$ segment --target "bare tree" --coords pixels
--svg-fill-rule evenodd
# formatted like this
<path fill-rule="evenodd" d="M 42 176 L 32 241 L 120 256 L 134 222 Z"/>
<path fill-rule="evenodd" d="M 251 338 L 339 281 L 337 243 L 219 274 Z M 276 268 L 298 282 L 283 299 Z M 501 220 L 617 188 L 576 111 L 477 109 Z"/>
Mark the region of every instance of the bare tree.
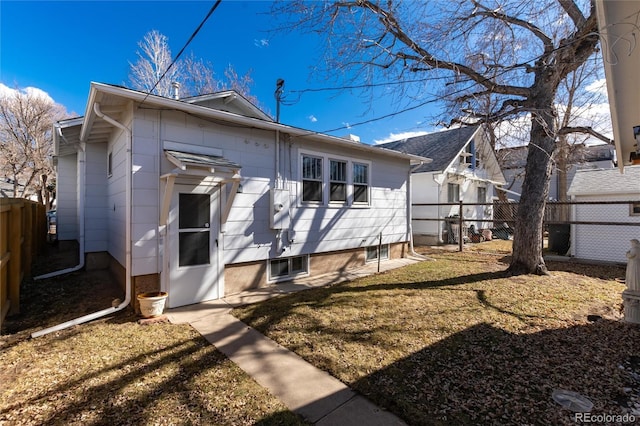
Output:
<path fill-rule="evenodd" d="M 10 179 L 13 183 L 13 192 L 16 197 L 25 197 L 36 194 L 40 203 L 48 202 L 48 209 L 55 198 L 55 176 L 50 162 L 53 149 L 52 126 L 53 122 L 62 118 L 66 115 L 64 108 L 56 103 L 44 93 L 33 89 L 11 89 L 0 92 L 0 153 L 0 170 L 2 175 Z"/>
<path fill-rule="evenodd" d="M 132 88 L 166 97 L 173 97 L 172 82 L 180 83 L 180 95 L 185 97 L 212 93 L 230 88 L 234 89 L 251 101 L 257 102 L 256 98 L 250 94 L 251 79 L 250 72 L 240 78 L 231 66 L 224 72 L 225 79 L 216 79 L 213 64 L 197 58 L 192 53 L 184 59 L 179 59 L 172 63 L 173 59 L 167 37 L 156 30 L 152 30 L 145 35 L 142 41 L 138 43 L 140 50 L 136 52 L 137 61 L 130 64 L 129 81 Z"/>
<path fill-rule="evenodd" d="M 310 2 L 300 0 L 278 4 L 274 16 L 293 18 L 291 28 L 309 29 L 328 38 L 327 49 L 323 61 L 334 75 L 347 73 L 367 82 L 416 79 L 416 75 L 424 75 L 424 83 L 407 85 L 400 94 L 405 102 L 415 103 L 443 77 L 447 83 L 440 86 L 439 95 L 446 103 L 450 122 L 467 124 L 500 121 L 508 118 L 529 117 L 530 125 L 526 172 L 514 236 L 512 260 L 508 271 L 513 274 L 531 273 L 548 274 L 542 255 L 542 226 L 545 204 L 548 197 L 552 160 L 557 144 L 557 136 L 564 132 L 559 126 L 556 98 L 560 84 L 590 58 L 596 50 L 599 41 L 594 1 L 585 0 L 515 0 L 509 1 L 487 0 L 416 2 L 367 0 Z M 582 129 L 565 129 L 568 131 L 583 130 L 593 132 L 587 125 Z"/>

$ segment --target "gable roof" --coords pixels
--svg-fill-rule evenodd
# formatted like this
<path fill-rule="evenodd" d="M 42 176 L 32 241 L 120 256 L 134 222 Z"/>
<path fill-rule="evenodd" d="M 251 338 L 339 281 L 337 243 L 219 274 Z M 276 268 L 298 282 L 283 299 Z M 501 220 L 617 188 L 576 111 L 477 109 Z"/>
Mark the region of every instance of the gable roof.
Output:
<path fill-rule="evenodd" d="M 362 152 L 406 160 L 413 164 L 428 164 L 430 159 L 408 153 L 404 153 L 379 147 L 351 141 L 341 138 L 285 125 L 271 120 L 242 115 L 238 112 L 231 112 L 180 100 L 149 94 L 115 85 L 92 82 L 84 116 L 68 121 L 55 123 L 54 141 L 58 155 L 70 154 L 79 148 L 80 141 L 87 143 L 98 143 L 108 141 L 114 126 L 105 115 L 118 122 L 122 117 L 122 113 L 133 103 L 142 103 L 146 106 L 178 111 L 207 120 L 214 120 L 234 126 L 248 127 L 285 133 L 329 146 L 339 146 Z"/>
<path fill-rule="evenodd" d="M 479 130 L 481 126 L 467 126 L 458 128 L 446 130 L 378 145 L 380 147 L 425 157 L 432 158 L 433 161 L 418 168 L 415 172 L 424 172 L 443 171 L 459 155 L 462 150 L 471 140 Z"/>
<path fill-rule="evenodd" d="M 615 194 L 632 194 L 637 198 L 640 194 L 640 166 L 626 166 L 623 173 L 618 169 L 591 169 L 577 170 L 568 191 L 568 195 L 592 195 Z"/>
<path fill-rule="evenodd" d="M 274 121 L 270 116 L 261 110 L 239 93 L 233 90 L 227 90 L 221 92 L 182 98 L 180 100 L 187 103 L 203 106 L 229 112 L 236 113 L 249 117 L 270 121 Z"/>

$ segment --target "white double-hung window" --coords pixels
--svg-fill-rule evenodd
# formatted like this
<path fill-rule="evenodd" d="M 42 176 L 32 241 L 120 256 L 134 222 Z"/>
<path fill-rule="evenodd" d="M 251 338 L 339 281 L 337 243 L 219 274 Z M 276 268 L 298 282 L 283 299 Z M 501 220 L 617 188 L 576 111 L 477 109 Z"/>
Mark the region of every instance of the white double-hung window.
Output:
<path fill-rule="evenodd" d="M 353 197 L 354 203 L 361 203 L 368 204 L 369 200 L 369 169 L 367 164 L 357 163 L 353 163 L 353 191 L 354 193 Z"/>
<path fill-rule="evenodd" d="M 330 160 L 329 193 L 329 202 L 347 202 L 347 161 Z"/>
<path fill-rule="evenodd" d="M 316 152 L 301 152 L 300 182 L 301 186 L 299 200 L 304 204 L 313 204 L 331 206 L 352 206 L 367 207 L 370 203 L 370 196 L 371 163 L 366 161 L 356 159 L 336 157 Z"/>
<path fill-rule="evenodd" d="M 310 202 L 323 203 L 323 159 L 318 157 L 305 155 L 302 158 L 302 202 Z"/>

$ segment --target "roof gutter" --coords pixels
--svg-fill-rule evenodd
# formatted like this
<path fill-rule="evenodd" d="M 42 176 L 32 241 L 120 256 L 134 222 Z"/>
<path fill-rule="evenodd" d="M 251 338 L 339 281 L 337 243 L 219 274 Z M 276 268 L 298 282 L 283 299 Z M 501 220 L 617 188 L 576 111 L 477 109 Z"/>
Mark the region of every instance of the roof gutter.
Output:
<path fill-rule="evenodd" d="M 37 331 L 31 334 L 32 339 L 38 337 L 97 319 L 121 310 L 128 306 L 131 301 L 131 193 L 132 149 L 132 132 L 127 127 L 110 117 L 101 112 L 99 103 L 95 102 L 93 110 L 96 115 L 110 124 L 122 130 L 126 136 L 126 185 L 125 230 L 125 285 L 126 289 L 125 300 L 116 306 L 92 313 L 45 329 Z M 85 161 L 85 154 L 83 149 L 83 158 L 81 178 L 82 204 L 84 206 L 84 199 L 85 193 L 84 186 L 84 176 L 86 168 Z M 84 207 L 80 215 L 82 224 L 82 244 L 84 241 Z M 84 244 L 81 245 L 81 258 L 84 262 Z"/>
<path fill-rule="evenodd" d="M 433 160 L 427 158 L 364 144 L 348 142 L 341 138 L 285 125 L 276 122 L 247 117 L 224 111 L 218 110 L 173 99 L 161 97 L 119 87 L 112 86 L 101 83 L 91 82 L 91 88 L 90 99 L 97 99 L 97 91 L 112 95 L 124 97 L 139 102 L 182 111 L 187 113 L 261 129 L 287 133 L 295 137 L 315 137 L 325 143 L 372 153 L 382 153 L 396 158 L 409 159 L 415 164 L 421 162 L 428 163 Z M 87 121 L 91 122 L 91 111 L 87 110 Z M 81 138 L 88 129 L 83 127 Z"/>

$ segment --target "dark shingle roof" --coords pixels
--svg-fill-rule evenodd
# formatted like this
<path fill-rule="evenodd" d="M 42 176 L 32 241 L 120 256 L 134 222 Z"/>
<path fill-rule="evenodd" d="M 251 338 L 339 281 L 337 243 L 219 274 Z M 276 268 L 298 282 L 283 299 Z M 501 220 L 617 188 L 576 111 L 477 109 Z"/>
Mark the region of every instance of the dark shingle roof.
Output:
<path fill-rule="evenodd" d="M 471 139 L 479 128 L 479 126 L 467 126 L 410 138 L 387 143 L 379 145 L 381 147 L 402 152 L 421 156 L 431 158 L 433 161 L 420 167 L 414 172 L 424 172 L 441 171 L 445 169 Z"/>
<path fill-rule="evenodd" d="M 577 144 L 571 146 L 571 151 L 569 161 L 570 164 L 579 164 L 602 161 L 613 160 L 614 147 L 608 144 L 590 145 Z M 528 146 L 519 146 L 517 147 L 510 147 L 501 149 L 497 151 L 497 156 L 503 169 L 508 169 L 525 168 L 528 151 Z"/>

